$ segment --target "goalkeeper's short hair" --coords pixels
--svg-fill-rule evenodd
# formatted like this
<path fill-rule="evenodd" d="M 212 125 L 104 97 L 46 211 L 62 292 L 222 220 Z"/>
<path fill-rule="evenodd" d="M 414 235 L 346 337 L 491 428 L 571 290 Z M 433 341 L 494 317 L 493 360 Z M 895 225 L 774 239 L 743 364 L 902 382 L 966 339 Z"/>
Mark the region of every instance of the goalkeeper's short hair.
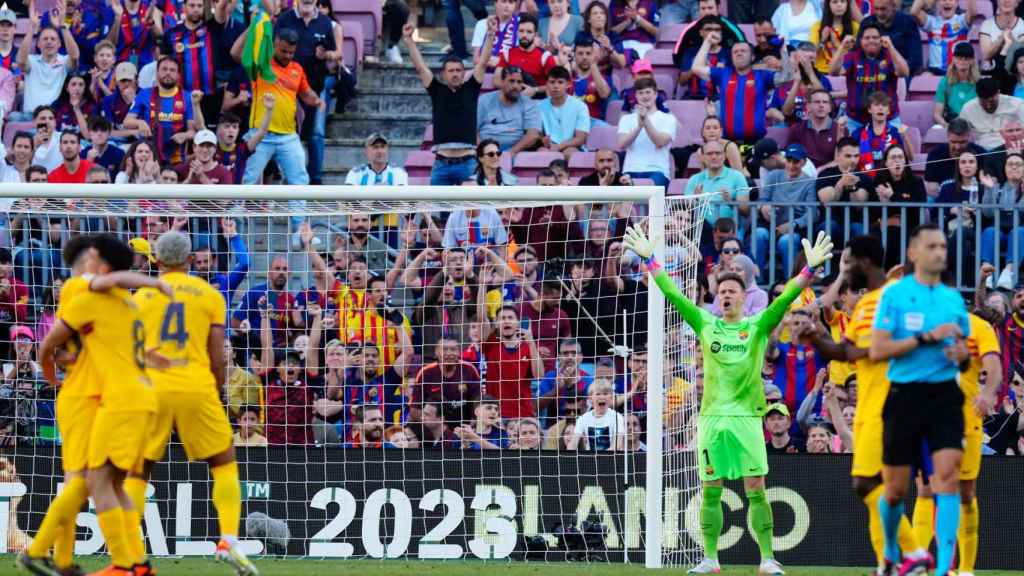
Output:
<path fill-rule="evenodd" d="M 746 290 L 747 286 L 745 281 L 743 277 L 738 274 L 729 272 L 727 273 L 722 273 L 717 276 L 718 285 L 721 286 L 721 284 L 727 281 L 731 281 L 735 282 L 739 284 L 743 290 Z"/>

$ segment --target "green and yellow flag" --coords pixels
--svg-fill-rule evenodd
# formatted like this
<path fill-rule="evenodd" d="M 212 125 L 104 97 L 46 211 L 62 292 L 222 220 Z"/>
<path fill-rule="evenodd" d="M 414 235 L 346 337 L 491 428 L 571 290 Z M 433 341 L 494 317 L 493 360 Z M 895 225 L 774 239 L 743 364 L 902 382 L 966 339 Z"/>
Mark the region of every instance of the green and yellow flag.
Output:
<path fill-rule="evenodd" d="M 273 72 L 271 64 L 273 55 L 273 31 L 271 19 L 265 11 L 259 11 L 253 18 L 248 30 L 244 49 L 242 55 L 242 64 L 248 77 L 254 81 L 259 78 L 272 83 L 276 81 L 276 77 Z"/>

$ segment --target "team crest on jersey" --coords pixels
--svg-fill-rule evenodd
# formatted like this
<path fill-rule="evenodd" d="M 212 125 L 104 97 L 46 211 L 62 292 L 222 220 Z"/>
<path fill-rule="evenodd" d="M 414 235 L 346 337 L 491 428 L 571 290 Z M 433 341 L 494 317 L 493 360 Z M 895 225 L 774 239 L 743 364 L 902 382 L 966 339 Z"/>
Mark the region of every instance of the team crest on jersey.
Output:
<path fill-rule="evenodd" d="M 749 336 L 749 332 L 744 330 L 740 330 L 737 335 L 740 340 L 746 340 Z"/>
<path fill-rule="evenodd" d="M 378 393 L 377 389 L 375 388 L 370 388 L 367 393 L 368 396 L 372 397 L 376 397 Z"/>
<path fill-rule="evenodd" d="M 714 470 L 713 466 L 709 466 L 711 465 L 705 467 L 705 474 L 709 476 L 714 474 Z"/>
<path fill-rule="evenodd" d="M 185 49 L 185 47 L 184 43 L 179 42 L 175 44 L 175 51 L 179 53 L 183 53 Z"/>

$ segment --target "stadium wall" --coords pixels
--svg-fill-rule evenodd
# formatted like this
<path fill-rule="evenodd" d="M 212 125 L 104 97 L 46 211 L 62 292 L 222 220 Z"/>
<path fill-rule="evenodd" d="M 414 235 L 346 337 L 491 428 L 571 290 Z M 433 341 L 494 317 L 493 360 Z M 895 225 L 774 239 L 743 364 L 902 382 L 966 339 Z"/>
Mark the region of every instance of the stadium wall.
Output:
<path fill-rule="evenodd" d="M 286 522 L 290 535 L 284 550 L 263 539 L 246 541 L 249 551 L 320 557 L 506 558 L 557 561 L 569 558 L 621 562 L 625 544 L 631 562 L 643 562 L 644 454 L 631 455 L 628 487 L 621 455 L 582 453 L 575 455 L 549 453 L 511 456 L 508 452 L 477 452 L 276 448 L 266 449 L 238 448 L 248 538 L 268 528 L 253 523 L 260 513 Z M 867 540 L 867 513 L 850 489 L 849 455 L 770 455 L 769 498 L 773 502 L 777 558 L 789 565 L 871 566 L 874 562 Z M 148 546 L 155 555 L 212 555 L 216 525 L 206 465 L 184 463 L 184 454 L 174 447 L 170 460 L 155 467 L 145 518 Z M 1024 558 L 1006 538 L 1018 532 L 1024 492 L 1020 459 L 985 457 L 977 489 L 982 519 L 978 568 L 1023 570 Z M 11 498 L 22 497 L 17 509 L 17 525 L 33 534 L 58 486 L 59 462 L 52 448 L 36 446 L 5 457 L 15 463 L 20 482 L 0 483 L 0 532 L 6 528 Z M 729 483 L 723 499 L 727 517 L 720 542 L 722 563 L 753 564 L 758 560 L 756 545 L 748 528 L 741 483 Z M 665 524 L 666 553 L 678 548 L 685 538 L 699 538 L 698 498 L 687 501 L 672 493 L 666 495 Z M 587 519 L 606 525 L 605 546 L 590 546 L 588 550 L 559 550 L 558 529 Z M 79 514 L 78 554 L 100 553 L 103 544 L 92 511 Z"/>

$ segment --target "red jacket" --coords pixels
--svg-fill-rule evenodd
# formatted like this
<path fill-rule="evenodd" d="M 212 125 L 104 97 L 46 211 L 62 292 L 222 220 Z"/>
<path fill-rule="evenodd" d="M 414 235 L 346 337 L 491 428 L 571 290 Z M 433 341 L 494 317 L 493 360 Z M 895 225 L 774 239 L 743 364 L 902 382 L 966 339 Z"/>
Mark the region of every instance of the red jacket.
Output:
<path fill-rule="evenodd" d="M 22 323 L 27 321 L 28 311 L 29 292 L 27 286 L 12 276 L 9 276 L 7 280 L 10 282 L 10 286 L 5 294 L 0 291 L 0 322 L 15 323 Z M 3 333 L 0 337 L 7 339 L 8 335 Z"/>

